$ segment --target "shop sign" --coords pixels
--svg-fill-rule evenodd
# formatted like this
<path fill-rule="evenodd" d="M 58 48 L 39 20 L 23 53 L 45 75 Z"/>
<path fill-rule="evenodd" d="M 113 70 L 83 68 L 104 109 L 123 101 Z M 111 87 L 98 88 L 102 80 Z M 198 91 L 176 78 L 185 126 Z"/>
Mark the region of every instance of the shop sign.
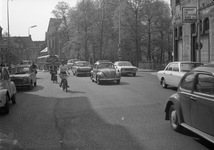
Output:
<path fill-rule="evenodd" d="M 182 10 L 182 15 L 183 23 L 195 23 L 197 20 L 197 8 L 195 7 L 183 7 Z"/>

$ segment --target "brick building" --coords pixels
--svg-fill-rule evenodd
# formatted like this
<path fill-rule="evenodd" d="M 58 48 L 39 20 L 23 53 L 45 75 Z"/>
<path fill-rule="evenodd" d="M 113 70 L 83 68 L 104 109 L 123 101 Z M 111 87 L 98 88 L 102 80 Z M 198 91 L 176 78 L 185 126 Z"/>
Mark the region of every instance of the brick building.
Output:
<path fill-rule="evenodd" d="M 196 51 L 197 33 L 197 23 L 183 23 L 182 12 L 182 8 L 185 7 L 195 7 L 197 8 L 199 1 L 199 9 L 197 9 L 200 13 L 200 40 L 203 46 L 202 45 L 201 52 L 201 62 L 207 63 L 211 63 L 214 62 L 214 0 L 171 0 L 171 4 L 173 20 L 174 32 L 174 39 L 173 43 L 174 43 L 173 51 L 174 57 L 174 61 L 199 61 L 199 54 L 200 54 L 197 49 Z"/>

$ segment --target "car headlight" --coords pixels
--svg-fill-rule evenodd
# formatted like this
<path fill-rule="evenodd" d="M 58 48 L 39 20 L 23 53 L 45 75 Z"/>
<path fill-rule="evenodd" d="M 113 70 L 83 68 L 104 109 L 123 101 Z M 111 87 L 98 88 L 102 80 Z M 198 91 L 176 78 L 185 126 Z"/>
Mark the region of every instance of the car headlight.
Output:
<path fill-rule="evenodd" d="M 104 74 L 101 72 L 96 73 L 102 78 L 104 77 Z"/>
<path fill-rule="evenodd" d="M 25 82 L 28 82 L 28 78 L 24 77 L 26 78 L 23 78 L 24 83 Z"/>

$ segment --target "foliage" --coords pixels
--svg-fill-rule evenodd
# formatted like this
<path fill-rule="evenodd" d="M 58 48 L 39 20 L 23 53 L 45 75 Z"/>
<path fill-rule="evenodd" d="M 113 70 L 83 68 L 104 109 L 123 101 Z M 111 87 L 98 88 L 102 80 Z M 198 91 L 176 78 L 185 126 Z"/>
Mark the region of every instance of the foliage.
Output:
<path fill-rule="evenodd" d="M 58 3 L 53 12 L 55 17 L 63 20 L 63 25 L 61 26 L 58 34 L 62 37 L 64 42 L 63 47 L 64 51 L 69 51 L 69 58 L 78 58 L 93 62 L 99 59 L 108 59 L 115 62 L 117 59 L 118 43 L 122 43 L 120 45 L 122 52 L 123 59 L 129 60 L 138 66 L 138 62 L 143 60 L 150 61 L 152 60 L 158 62 L 166 61 L 166 59 L 171 59 L 172 41 L 172 34 L 171 17 L 169 5 L 162 0 L 79 0 L 75 7 L 70 8 L 67 3 L 63 2 Z M 167 56 L 165 57 L 159 57 L 161 56 Z"/>

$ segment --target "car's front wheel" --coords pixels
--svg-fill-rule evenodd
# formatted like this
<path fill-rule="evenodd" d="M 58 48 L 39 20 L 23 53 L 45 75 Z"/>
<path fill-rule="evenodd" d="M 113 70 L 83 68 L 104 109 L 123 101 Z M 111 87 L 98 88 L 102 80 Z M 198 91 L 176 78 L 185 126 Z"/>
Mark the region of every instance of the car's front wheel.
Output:
<path fill-rule="evenodd" d="M 11 99 L 13 104 L 16 104 L 16 94 L 14 94 Z"/>
<path fill-rule="evenodd" d="M 165 79 L 162 79 L 161 84 L 163 88 L 167 88 L 168 84 L 167 86 Z"/>
<path fill-rule="evenodd" d="M 136 76 L 136 73 L 134 73 L 133 76 Z"/>
<path fill-rule="evenodd" d="M 29 90 L 31 90 L 33 89 L 33 82 L 31 80 L 29 87 L 28 86 Z"/>
<path fill-rule="evenodd" d="M 6 102 L 4 108 L 4 112 L 5 114 L 9 114 L 9 98 L 10 97 L 6 96 Z"/>
<path fill-rule="evenodd" d="M 177 110 L 176 110 L 174 105 L 172 105 L 169 110 L 169 117 L 171 126 L 173 130 L 177 131 L 177 132 L 181 130 L 181 124 L 180 126 L 178 118 L 178 114 Z"/>

